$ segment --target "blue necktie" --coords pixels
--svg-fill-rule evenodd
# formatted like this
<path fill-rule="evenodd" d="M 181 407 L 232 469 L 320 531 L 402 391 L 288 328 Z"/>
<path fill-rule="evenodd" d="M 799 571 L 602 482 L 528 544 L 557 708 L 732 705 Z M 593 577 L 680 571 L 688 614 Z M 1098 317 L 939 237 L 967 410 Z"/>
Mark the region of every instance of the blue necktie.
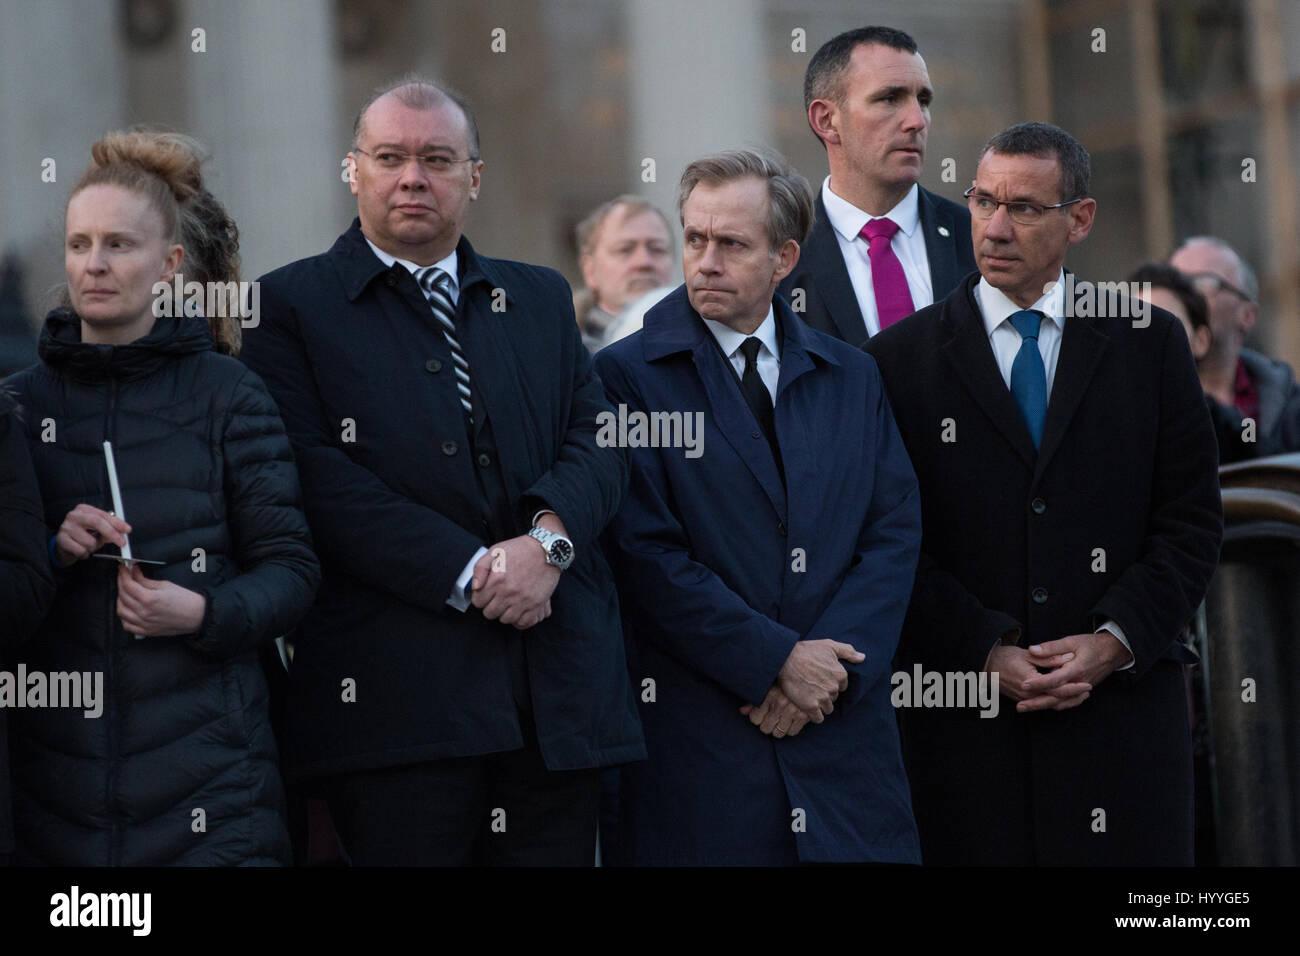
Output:
<path fill-rule="evenodd" d="M 1034 311 L 1020 311 L 1010 315 L 1010 321 L 1022 338 L 1022 344 L 1013 362 L 1010 381 L 1012 394 L 1028 427 L 1036 450 L 1040 446 L 1047 403 L 1046 373 L 1038 343 L 1041 313 Z"/>

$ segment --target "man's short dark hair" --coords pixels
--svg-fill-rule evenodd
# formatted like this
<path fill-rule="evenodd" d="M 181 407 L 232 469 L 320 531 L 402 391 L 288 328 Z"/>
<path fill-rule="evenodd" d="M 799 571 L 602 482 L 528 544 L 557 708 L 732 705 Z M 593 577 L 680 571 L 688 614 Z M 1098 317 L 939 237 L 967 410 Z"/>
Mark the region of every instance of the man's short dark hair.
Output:
<path fill-rule="evenodd" d="M 479 134 L 472 108 L 464 96 L 452 88 L 419 74 L 410 73 L 377 87 L 359 109 L 354 122 L 352 147 L 357 149 L 366 111 L 380 98 L 391 93 L 406 107 L 418 110 L 434 110 L 449 101 L 461 111 L 466 121 L 469 154 L 469 158 L 477 161 L 480 157 Z"/>
<path fill-rule="evenodd" d="M 1139 266 L 1126 280 L 1131 283 L 1149 283 L 1152 288 L 1164 289 L 1175 295 L 1183 305 L 1193 329 L 1208 328 L 1208 307 L 1204 298 L 1184 275 L 1167 263 L 1149 262 Z"/>
<path fill-rule="evenodd" d="M 981 149 L 980 162 L 989 151 L 1008 156 L 1030 156 L 1056 159 L 1061 167 L 1060 202 L 1088 197 L 1090 184 L 1090 157 L 1086 149 L 1066 131 L 1052 124 L 1037 122 L 1027 122 L 1011 126 L 994 135 Z"/>
<path fill-rule="evenodd" d="M 813 55 L 806 70 L 804 82 L 804 104 L 805 116 L 813 100 L 824 99 L 840 104 L 844 96 L 845 74 L 854 50 L 861 45 L 876 44 L 913 54 L 918 53 L 918 47 L 913 38 L 903 31 L 883 26 L 867 26 L 844 32 L 827 41 Z"/>

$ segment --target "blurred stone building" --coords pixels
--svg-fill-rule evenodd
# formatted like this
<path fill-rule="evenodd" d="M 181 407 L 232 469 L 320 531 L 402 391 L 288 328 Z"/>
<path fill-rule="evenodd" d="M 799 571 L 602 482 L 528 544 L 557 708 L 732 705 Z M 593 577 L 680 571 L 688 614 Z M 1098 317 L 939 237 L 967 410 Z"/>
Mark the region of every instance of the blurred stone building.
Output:
<path fill-rule="evenodd" d="M 953 199 L 970 183 L 979 146 L 994 130 L 1023 119 L 1052 119 L 1077 135 L 1093 152 L 1099 215 L 1094 235 L 1072 255 L 1071 267 L 1096 278 L 1119 279 L 1141 259 L 1166 256 L 1180 236 L 1209 231 L 1236 244 L 1261 273 L 1260 345 L 1300 365 L 1296 174 L 1300 169 L 1300 4 L 1283 0 L 810 0 L 202 0 L 0 0 L 0 254 L 16 255 L 33 324 L 62 278 L 60 224 L 68 189 L 84 169 L 90 144 L 106 130 L 143 122 L 162 123 L 196 135 L 212 148 L 208 180 L 241 225 L 246 278 L 327 247 L 355 213 L 341 170 L 356 107 L 374 85 L 410 69 L 441 76 L 468 95 L 478 108 L 486 169 L 467 232 L 484 252 L 553 265 L 577 279 L 571 227 L 590 207 L 619 192 L 642 192 L 672 216 L 676 178 L 686 160 L 717 147 L 767 143 L 786 153 L 816 186 L 825 175 L 824 155 L 803 120 L 801 81 L 810 54 L 832 34 L 870 21 L 901 27 L 917 37 L 937 93 L 923 185 Z"/>

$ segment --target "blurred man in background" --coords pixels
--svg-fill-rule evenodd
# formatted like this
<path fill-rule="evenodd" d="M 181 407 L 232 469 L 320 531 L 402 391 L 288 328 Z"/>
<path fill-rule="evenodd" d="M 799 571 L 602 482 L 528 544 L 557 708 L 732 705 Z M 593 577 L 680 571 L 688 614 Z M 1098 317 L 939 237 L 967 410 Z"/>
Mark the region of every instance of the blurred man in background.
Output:
<path fill-rule="evenodd" d="M 659 210 L 646 200 L 625 193 L 600 205 L 577 225 L 576 236 L 584 285 L 574 296 L 575 311 L 586 347 L 594 353 L 612 340 L 606 336 L 613 321 L 627 306 L 650 290 L 668 284 L 673 246 L 669 224 Z"/>
<path fill-rule="evenodd" d="M 1197 236 L 1187 239 L 1172 256 L 1169 263 L 1187 277 L 1207 301 L 1211 334 L 1210 350 L 1198 362 L 1198 372 L 1204 391 L 1222 404 L 1236 408 L 1243 417 L 1256 421 L 1256 442 L 1260 456 L 1300 451 L 1300 389 L 1290 366 L 1242 346 L 1245 338 L 1258 319 L 1258 282 L 1253 270 L 1229 244 L 1213 236 Z"/>

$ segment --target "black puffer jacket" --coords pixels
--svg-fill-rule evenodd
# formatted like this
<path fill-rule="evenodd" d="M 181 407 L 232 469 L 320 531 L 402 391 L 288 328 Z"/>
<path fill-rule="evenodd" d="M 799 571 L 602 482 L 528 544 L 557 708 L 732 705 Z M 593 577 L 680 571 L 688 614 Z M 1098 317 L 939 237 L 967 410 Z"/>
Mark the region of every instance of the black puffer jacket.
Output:
<path fill-rule="evenodd" d="M 36 627 L 46 612 L 54 593 L 54 584 L 45 545 L 44 525 L 37 486 L 21 424 L 13 413 L 13 401 L 0 389 L 0 670 L 8 669 L 13 655 Z M 6 723 L 6 701 L 0 698 L 0 861 L 12 850 Z"/>
<path fill-rule="evenodd" d="M 79 502 L 113 510 L 101 443 L 112 440 L 134 556 L 165 561 L 165 567 L 145 567 L 146 576 L 170 581 L 206 595 L 208 610 L 198 633 L 191 636 L 137 639 L 124 631 L 116 612 L 118 562 L 89 558 L 56 573 L 58 597 L 38 636 L 18 655 L 29 670 L 102 672 L 105 702 L 99 718 L 70 707 L 12 711 L 15 862 L 59 865 L 274 864 L 290 860 L 276 750 L 268 717 L 266 681 L 258 662 L 257 646 L 291 629 L 311 604 L 320 574 L 300 505 L 298 478 L 279 415 L 259 378 L 237 361 L 216 354 L 203 319 L 161 317 L 150 334 L 124 347 L 82 344 L 77 316 L 58 309 L 47 317 L 40 345 L 41 362 L 7 382 L 22 408 L 50 535 Z"/>

